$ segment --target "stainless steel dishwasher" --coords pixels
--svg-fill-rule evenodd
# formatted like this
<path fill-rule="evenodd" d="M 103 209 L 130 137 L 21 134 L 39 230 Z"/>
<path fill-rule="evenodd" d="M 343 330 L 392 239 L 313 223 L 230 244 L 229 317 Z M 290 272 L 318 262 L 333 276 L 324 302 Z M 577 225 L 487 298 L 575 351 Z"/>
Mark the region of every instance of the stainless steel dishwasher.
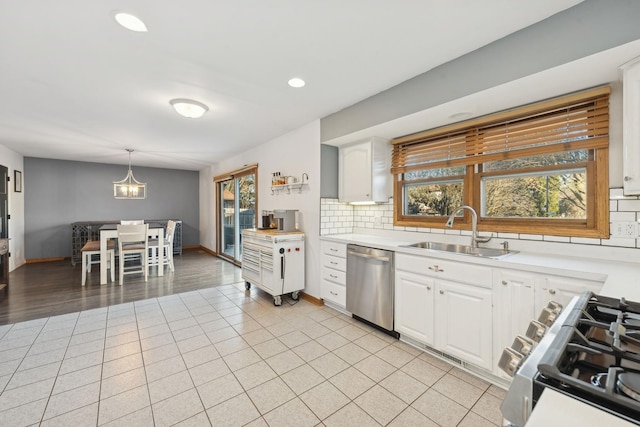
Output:
<path fill-rule="evenodd" d="M 373 248 L 349 244 L 347 249 L 346 300 L 346 309 L 356 318 L 378 326 L 395 336 L 394 327 L 394 252 Z"/>

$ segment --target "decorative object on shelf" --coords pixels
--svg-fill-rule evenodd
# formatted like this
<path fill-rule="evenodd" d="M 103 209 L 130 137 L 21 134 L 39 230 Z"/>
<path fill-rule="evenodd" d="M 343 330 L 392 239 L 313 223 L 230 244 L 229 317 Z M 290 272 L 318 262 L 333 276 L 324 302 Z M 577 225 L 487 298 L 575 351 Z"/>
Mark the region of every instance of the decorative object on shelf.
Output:
<path fill-rule="evenodd" d="M 308 180 L 309 178 L 307 173 L 303 173 L 300 179 L 294 176 L 284 176 L 279 172 L 273 172 L 272 175 L 272 185 L 271 187 L 272 195 L 278 194 L 283 190 L 290 194 L 292 189 L 298 189 L 298 192 L 301 193 L 303 186 L 308 184 Z"/>
<path fill-rule="evenodd" d="M 184 117 L 189 118 L 200 118 L 209 110 L 208 106 L 198 101 L 193 100 L 189 99 L 172 99 L 170 103 L 177 113 Z"/>
<path fill-rule="evenodd" d="M 22 192 L 22 172 L 15 169 L 14 174 L 14 192 Z"/>
<path fill-rule="evenodd" d="M 125 149 L 129 154 L 129 166 L 127 176 L 122 180 L 113 182 L 114 194 L 114 198 L 119 199 L 146 199 L 146 183 L 138 182 L 133 175 L 131 168 L 131 153 L 135 150 L 131 149 Z"/>

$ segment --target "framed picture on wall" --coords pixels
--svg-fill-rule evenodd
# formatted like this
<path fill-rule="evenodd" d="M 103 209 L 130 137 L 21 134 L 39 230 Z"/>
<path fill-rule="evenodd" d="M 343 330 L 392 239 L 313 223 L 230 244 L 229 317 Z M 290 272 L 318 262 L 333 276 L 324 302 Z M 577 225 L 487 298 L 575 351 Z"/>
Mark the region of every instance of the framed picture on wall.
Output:
<path fill-rule="evenodd" d="M 15 169 L 14 174 L 14 191 L 17 192 L 22 192 L 22 172 Z"/>

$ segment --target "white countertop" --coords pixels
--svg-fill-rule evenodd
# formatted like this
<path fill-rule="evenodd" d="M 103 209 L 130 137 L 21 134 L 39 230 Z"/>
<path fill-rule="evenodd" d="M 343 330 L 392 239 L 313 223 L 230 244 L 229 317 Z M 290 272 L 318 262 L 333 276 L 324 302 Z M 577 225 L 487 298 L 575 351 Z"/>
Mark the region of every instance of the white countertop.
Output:
<path fill-rule="evenodd" d="M 365 234 L 341 234 L 337 235 L 321 236 L 321 240 L 335 241 L 350 244 L 356 244 L 375 247 L 402 253 L 446 259 L 501 268 L 510 268 L 547 274 L 556 274 L 603 282 L 603 287 L 600 294 L 613 297 L 623 297 L 633 301 L 640 301 L 640 263 L 622 262 L 593 258 L 565 256 L 552 254 L 531 253 L 522 251 L 501 259 L 494 259 L 450 253 L 441 251 L 405 247 L 401 246 L 416 242 L 391 237 Z M 640 249 L 638 258 L 640 262 Z"/>
<path fill-rule="evenodd" d="M 523 251 L 498 260 L 417 248 L 408 248 L 400 246 L 417 242 L 406 240 L 400 240 L 394 237 L 364 234 L 344 234 L 340 235 L 321 236 L 321 240 L 335 241 L 350 244 L 358 244 L 403 253 L 447 259 L 502 268 L 511 268 L 547 274 L 557 274 L 603 282 L 603 287 L 599 294 L 618 298 L 623 296 L 631 301 L 640 301 L 640 249 L 638 259 L 639 263 L 633 262 L 622 262 L 598 258 L 569 256 L 553 254 L 545 254 Z M 590 427 L 625 427 L 635 425 L 596 408 L 551 390 L 545 390 L 525 427 L 573 426 Z M 442 236 L 435 236 L 439 242 L 444 240 Z M 429 240 L 428 234 L 423 240 Z"/>

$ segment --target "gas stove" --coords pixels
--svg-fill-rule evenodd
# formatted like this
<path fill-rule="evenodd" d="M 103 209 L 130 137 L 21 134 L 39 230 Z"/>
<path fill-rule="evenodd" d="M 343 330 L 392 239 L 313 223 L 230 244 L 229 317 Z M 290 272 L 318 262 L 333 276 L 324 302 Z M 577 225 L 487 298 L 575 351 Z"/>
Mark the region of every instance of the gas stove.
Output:
<path fill-rule="evenodd" d="M 533 343 L 529 356 L 515 369 L 511 364 L 514 379 L 502 406 L 503 415 L 512 425 L 523 426 L 540 396 L 547 387 L 601 409 L 640 426 L 640 303 L 596 295 L 590 292 L 586 292 L 572 301 L 548 327 L 544 335 L 537 344 Z"/>

